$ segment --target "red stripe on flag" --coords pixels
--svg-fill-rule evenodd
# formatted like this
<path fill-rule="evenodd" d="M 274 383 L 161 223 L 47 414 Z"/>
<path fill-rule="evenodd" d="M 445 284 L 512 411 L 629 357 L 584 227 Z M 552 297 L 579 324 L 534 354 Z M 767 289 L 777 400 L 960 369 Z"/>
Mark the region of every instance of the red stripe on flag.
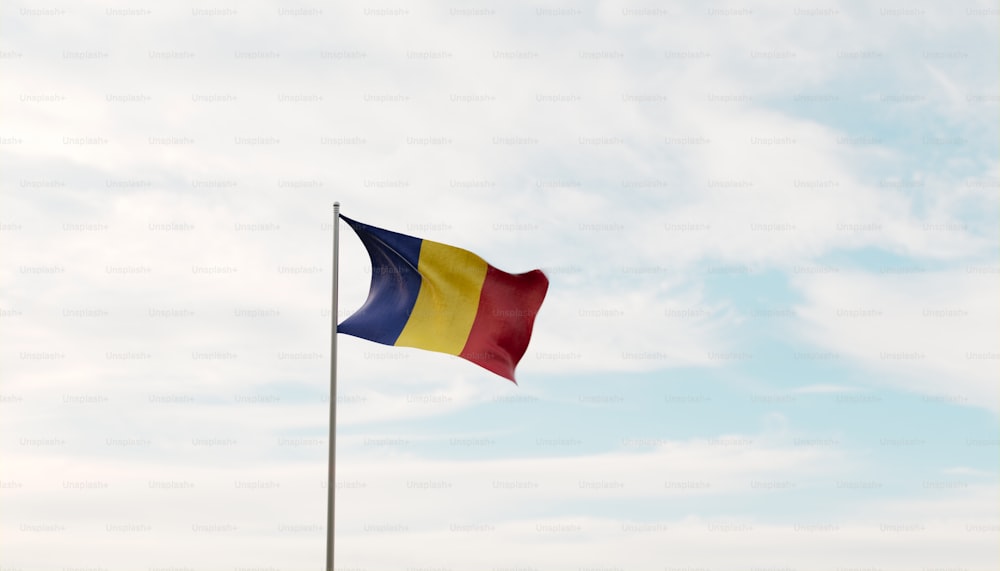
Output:
<path fill-rule="evenodd" d="M 477 313 L 467 340 L 460 356 L 516 383 L 513 371 L 527 349 L 536 315 L 545 296 L 548 286 L 548 278 L 539 270 L 518 274 L 509 274 L 488 264 L 487 273 L 482 287 Z"/>

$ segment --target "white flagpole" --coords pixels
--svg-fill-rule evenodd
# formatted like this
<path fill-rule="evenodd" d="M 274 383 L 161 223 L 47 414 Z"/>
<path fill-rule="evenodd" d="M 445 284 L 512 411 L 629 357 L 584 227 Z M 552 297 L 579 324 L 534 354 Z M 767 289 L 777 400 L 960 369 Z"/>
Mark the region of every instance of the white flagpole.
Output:
<path fill-rule="evenodd" d="M 332 290 L 331 325 L 330 397 L 328 470 L 327 487 L 328 494 L 327 519 L 326 571 L 334 571 L 335 513 L 336 467 L 336 419 L 337 397 L 337 326 L 338 322 L 339 220 L 340 202 L 334 202 L 333 207 L 334 218 L 333 225 Z"/>

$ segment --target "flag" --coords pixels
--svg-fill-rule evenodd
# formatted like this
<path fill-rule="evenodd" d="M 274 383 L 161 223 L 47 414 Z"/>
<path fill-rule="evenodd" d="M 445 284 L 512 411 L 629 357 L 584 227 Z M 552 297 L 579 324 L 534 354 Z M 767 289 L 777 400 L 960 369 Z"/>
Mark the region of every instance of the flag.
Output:
<path fill-rule="evenodd" d="M 511 274 L 497 269 L 475 254 L 464 249 L 371 226 L 341 215 L 363 242 L 370 256 L 372 273 L 368 298 L 361 308 L 338 325 L 338 332 L 387 345 L 412 347 L 459 356 L 516 383 L 514 372 L 529 343 L 534 321 L 548 288 L 548 279 L 539 269 L 520 274 Z"/>

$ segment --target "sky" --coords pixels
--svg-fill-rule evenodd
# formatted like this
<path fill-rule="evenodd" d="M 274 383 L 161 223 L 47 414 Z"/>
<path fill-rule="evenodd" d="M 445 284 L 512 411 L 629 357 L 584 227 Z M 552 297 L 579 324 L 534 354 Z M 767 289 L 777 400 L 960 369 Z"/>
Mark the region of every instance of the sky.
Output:
<path fill-rule="evenodd" d="M 294 571 L 323 569 L 325 554 L 333 202 L 361 222 L 472 250 L 506 272 L 543 269 L 551 282 L 515 385 L 457 357 L 338 338 L 336 568 L 342 571 L 699 571 L 741 569 L 761 571 L 986 571 L 1000 567 L 1000 322 L 999 220 L 1000 10 L 991 2 L 433 2 L 12 2 L 0 6 L 0 502 L 0 571 Z M 364 303 L 372 270 L 359 239 L 340 225 L 340 320 Z"/>

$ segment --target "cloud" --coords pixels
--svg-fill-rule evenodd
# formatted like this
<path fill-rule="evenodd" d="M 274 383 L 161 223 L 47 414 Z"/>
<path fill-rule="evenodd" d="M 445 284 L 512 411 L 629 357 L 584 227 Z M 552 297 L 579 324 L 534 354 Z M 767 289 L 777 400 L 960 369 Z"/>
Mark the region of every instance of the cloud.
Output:
<path fill-rule="evenodd" d="M 663 564 L 663 546 L 671 547 L 671 565 L 713 568 L 736 556 L 765 565 L 809 566 L 818 549 L 835 549 L 830 565 L 912 566 L 916 562 L 986 568 L 995 552 L 997 486 L 977 484 L 939 491 L 932 496 L 875 501 L 858 496 L 841 513 L 804 512 L 770 517 L 746 508 L 746 501 L 783 502 L 784 495 L 831 476 L 839 455 L 818 449 L 782 446 L 755 435 L 730 435 L 711 440 L 664 441 L 642 450 L 578 457 L 499 460 L 480 462 L 391 457 L 357 458 L 349 442 L 339 474 L 338 540 L 340 565 L 367 568 L 401 568 L 412 563 L 412 553 L 422 553 L 422 564 L 452 568 L 506 567 L 573 569 L 593 564 L 621 568 L 648 568 Z M 66 544 L 62 556 L 89 557 L 91 546 L 115 538 L 129 538 L 129 548 L 114 551 L 116 565 L 138 564 L 154 553 L 167 563 L 198 568 L 233 560 L 221 548 L 254 537 L 261 539 L 241 555 L 280 567 L 305 564 L 322 553 L 324 493 L 321 464 L 264 464 L 239 470 L 221 465 L 179 468 L 175 463 L 109 461 L 101 465 L 21 458 L 6 475 L 4 538 L 21 547 L 10 551 L 9 565 L 26 564 L 28 551 L 57 536 Z M 54 493 L 60 496 L 62 509 L 44 515 Z M 722 540 L 728 547 L 724 552 L 711 548 Z M 649 507 L 636 511 L 634 501 Z"/>
<path fill-rule="evenodd" d="M 776 567 L 816 568 L 818 553 L 830 567 L 996 566 L 996 488 L 978 483 L 993 474 L 983 455 L 915 452 L 898 488 L 846 496 L 829 489 L 830 478 L 879 479 L 897 460 L 868 456 L 873 440 L 845 436 L 837 447 L 795 445 L 787 435 L 841 434 L 845 429 L 823 395 L 888 390 L 921 394 L 926 406 L 996 409 L 996 60 L 981 49 L 995 37 L 995 8 L 988 4 L 798 7 L 772 2 L 657 7 L 595 2 L 572 7 L 511 5 L 276 6 L 119 8 L 98 3 L 11 4 L 5 11 L 0 157 L 4 252 L 0 262 L 0 460 L 0 547 L 6 567 L 142 566 L 306 568 L 321 560 L 328 393 L 331 202 L 364 222 L 471 249 L 506 271 L 544 268 L 553 282 L 515 387 L 458 358 L 340 338 L 341 565 L 374 568 L 594 569 Z M 370 272 L 363 247 L 347 229 L 341 235 L 341 318 L 364 302 Z M 849 357 L 821 370 L 823 358 L 771 359 L 771 342 Z M 780 327 L 743 327 L 747 306 L 792 308 Z M 678 389 L 667 411 L 648 387 L 680 376 L 703 385 Z M 593 390 L 626 385 L 620 413 L 606 414 Z M 608 437 L 586 450 L 556 429 L 581 426 Z M 915 426 L 927 413 L 900 403 L 886 425 Z M 751 387 L 767 414 L 747 413 L 738 390 Z M 956 414 L 954 431 L 980 435 L 979 419 Z M 855 364 L 867 374 L 848 385 L 834 375 Z M 777 427 L 776 435 L 748 435 L 747 423 Z M 762 359 L 715 359 L 750 348 Z M 932 479 L 943 488 L 905 488 Z M 469 418 L 492 427 L 470 433 Z"/>
<path fill-rule="evenodd" d="M 802 321 L 799 331 L 804 338 L 822 347 L 851 357 L 876 374 L 871 382 L 875 387 L 889 386 L 899 390 L 912 391 L 962 405 L 981 407 L 996 411 L 1000 401 L 995 380 L 998 339 L 995 323 L 1000 312 L 994 293 L 998 285 L 995 272 L 970 265 L 966 271 L 955 270 L 898 275 L 855 272 L 821 277 L 801 276 L 794 281 L 805 300 L 795 309 Z"/>

